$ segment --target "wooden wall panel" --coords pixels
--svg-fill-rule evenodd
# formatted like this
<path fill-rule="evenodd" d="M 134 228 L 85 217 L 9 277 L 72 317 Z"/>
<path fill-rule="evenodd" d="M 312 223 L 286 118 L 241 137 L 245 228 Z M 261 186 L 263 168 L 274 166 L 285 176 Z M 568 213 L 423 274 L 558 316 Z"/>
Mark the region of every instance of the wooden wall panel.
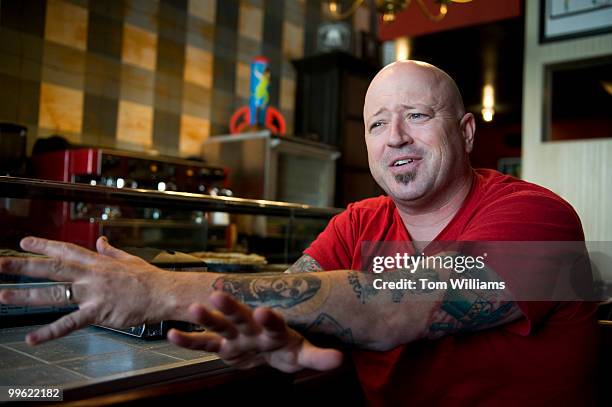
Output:
<path fill-rule="evenodd" d="M 587 240 L 596 241 L 612 241 L 612 159 L 612 139 L 548 142 L 542 142 L 543 127 L 544 69 L 547 64 L 595 57 L 612 54 L 612 34 L 594 36 L 543 44 L 539 44 L 539 2 L 527 1 L 526 8 L 525 55 L 523 101 L 523 178 L 550 188 L 572 204 L 581 217 Z M 575 103 L 589 103 L 585 100 Z"/>

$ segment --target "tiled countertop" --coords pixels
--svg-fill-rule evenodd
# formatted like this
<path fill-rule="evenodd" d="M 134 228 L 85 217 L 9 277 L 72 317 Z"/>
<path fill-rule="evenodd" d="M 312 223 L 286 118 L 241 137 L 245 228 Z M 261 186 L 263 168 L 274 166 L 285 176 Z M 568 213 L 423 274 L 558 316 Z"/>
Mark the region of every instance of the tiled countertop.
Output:
<path fill-rule="evenodd" d="M 176 347 L 165 340 L 147 341 L 100 328 L 90 327 L 73 333 L 66 337 L 33 347 L 28 346 L 24 340 L 25 334 L 37 327 L 0 328 L 0 386 L 58 386 L 64 390 L 64 399 L 78 398 L 100 394 L 110 391 L 116 392 L 203 373 L 229 369 L 213 354 Z"/>

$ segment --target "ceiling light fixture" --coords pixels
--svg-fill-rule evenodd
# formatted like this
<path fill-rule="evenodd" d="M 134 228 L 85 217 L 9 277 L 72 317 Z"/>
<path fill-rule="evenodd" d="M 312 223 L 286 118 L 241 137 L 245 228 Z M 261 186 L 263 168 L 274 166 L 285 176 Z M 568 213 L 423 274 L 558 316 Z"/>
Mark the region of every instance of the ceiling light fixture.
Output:
<path fill-rule="evenodd" d="M 382 15 L 383 22 L 387 23 L 395 21 L 397 14 L 407 8 L 410 4 L 411 0 L 374 0 L 374 4 L 376 11 Z M 340 10 L 342 1 L 335 0 L 331 0 L 327 2 L 328 7 L 326 7 L 327 13 L 333 20 L 342 20 L 352 15 L 366 0 L 354 0 L 348 8 L 344 11 Z M 448 5 L 451 3 L 467 3 L 473 0 L 436 0 L 439 5 L 439 10 L 438 14 L 433 14 L 423 0 L 415 0 L 421 11 L 424 15 L 432 21 L 437 22 L 445 18 L 448 11 Z"/>

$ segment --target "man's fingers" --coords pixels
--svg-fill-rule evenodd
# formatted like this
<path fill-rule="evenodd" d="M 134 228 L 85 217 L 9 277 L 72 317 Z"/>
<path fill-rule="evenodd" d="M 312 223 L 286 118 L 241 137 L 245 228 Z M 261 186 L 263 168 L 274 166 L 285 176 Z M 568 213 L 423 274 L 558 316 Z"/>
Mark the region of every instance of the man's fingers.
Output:
<path fill-rule="evenodd" d="M 22 275 L 37 278 L 45 278 L 57 281 L 72 281 L 81 275 L 87 272 L 87 269 L 75 264 L 60 258 L 36 258 L 6 257 L 0 259 L 0 272 L 5 274 Z"/>
<path fill-rule="evenodd" d="M 225 318 L 235 325 L 239 333 L 250 336 L 259 334 L 261 332 L 261 328 L 253 320 L 252 315 L 253 311 L 247 306 L 237 301 L 228 295 L 220 292 L 215 292 L 210 297 L 210 301 L 218 310 L 224 314 Z"/>
<path fill-rule="evenodd" d="M 253 317 L 254 321 L 262 326 L 266 335 L 273 339 L 283 339 L 287 337 L 288 329 L 286 322 L 280 314 L 268 308 L 260 307 L 253 312 Z"/>
<path fill-rule="evenodd" d="M 29 236 L 21 240 L 20 244 L 22 249 L 35 253 L 42 254 L 52 257 L 59 258 L 66 261 L 85 264 L 90 264 L 96 261 L 97 254 L 89 250 L 74 244 L 70 243 L 56 241 Z"/>
<path fill-rule="evenodd" d="M 342 353 L 338 350 L 325 348 L 320 348 L 313 345 L 305 339 L 303 345 L 298 355 L 298 364 L 303 367 L 321 371 L 330 370 L 338 367 L 341 365 L 343 357 Z"/>
<path fill-rule="evenodd" d="M 65 285 L 55 285 L 47 287 L 28 289 L 8 289 L 0 290 L 0 303 L 15 305 L 42 306 L 56 306 L 69 305 L 73 301 L 69 301 L 66 294 L 67 286 Z"/>
<path fill-rule="evenodd" d="M 183 332 L 176 329 L 172 329 L 167 333 L 167 338 L 170 342 L 182 347 L 201 350 L 209 352 L 219 352 L 223 338 L 217 334 L 207 333 L 196 333 L 198 332 L 191 333 Z"/>
<path fill-rule="evenodd" d="M 78 310 L 62 317 L 56 321 L 28 334 L 26 337 L 26 342 L 30 345 L 35 345 L 54 339 L 62 337 L 76 330 L 83 328 L 91 322 L 94 322 L 88 320 L 87 313 L 83 310 Z"/>
<path fill-rule="evenodd" d="M 193 321 L 205 327 L 207 331 L 213 331 L 217 334 L 229 339 L 233 339 L 238 335 L 238 331 L 231 322 L 228 321 L 220 311 L 210 311 L 200 304 L 192 304 L 189 308 L 189 312 L 193 317 Z"/>
<path fill-rule="evenodd" d="M 120 260 L 131 260 L 135 258 L 135 257 L 126 252 L 111 246 L 108 240 L 105 236 L 100 236 L 96 242 L 96 249 L 98 253 L 104 255 Z"/>

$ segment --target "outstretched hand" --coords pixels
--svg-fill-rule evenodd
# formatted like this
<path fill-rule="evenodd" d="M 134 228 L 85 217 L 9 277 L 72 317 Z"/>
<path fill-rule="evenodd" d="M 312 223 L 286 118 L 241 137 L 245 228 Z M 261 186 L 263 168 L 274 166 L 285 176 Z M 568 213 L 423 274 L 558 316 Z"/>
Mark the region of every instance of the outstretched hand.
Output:
<path fill-rule="evenodd" d="M 169 273 L 157 268 L 138 258 L 111 246 L 105 237 L 100 237 L 96 243 L 97 253 L 73 244 L 31 237 L 21 240 L 21 246 L 24 250 L 48 256 L 47 258 L 0 258 L 0 273 L 42 278 L 67 283 L 66 285 L 55 285 L 43 288 L 27 289 L 0 289 L 0 302 L 6 304 L 32 306 L 64 306 L 70 304 L 79 304 L 79 309 L 27 335 L 25 340 L 31 345 L 37 344 L 61 337 L 90 324 L 97 324 L 120 328 L 136 325 L 144 322 L 159 319 L 159 309 L 152 302 L 168 285 Z"/>
<path fill-rule="evenodd" d="M 316 347 L 295 330 L 289 328 L 282 316 L 269 308 L 259 307 L 254 310 L 223 293 L 217 292 L 211 295 L 208 301 L 216 309 L 212 310 L 200 304 L 192 304 L 189 309 L 191 321 L 205 327 L 207 331 L 200 333 L 187 333 L 173 329 L 168 332 L 168 340 L 183 347 L 217 353 L 228 364 L 241 369 L 245 369 L 266 364 L 285 372 L 291 373 L 306 368 L 317 370 L 330 370 L 339 366 L 342 361 L 342 353 L 337 350 Z"/>

